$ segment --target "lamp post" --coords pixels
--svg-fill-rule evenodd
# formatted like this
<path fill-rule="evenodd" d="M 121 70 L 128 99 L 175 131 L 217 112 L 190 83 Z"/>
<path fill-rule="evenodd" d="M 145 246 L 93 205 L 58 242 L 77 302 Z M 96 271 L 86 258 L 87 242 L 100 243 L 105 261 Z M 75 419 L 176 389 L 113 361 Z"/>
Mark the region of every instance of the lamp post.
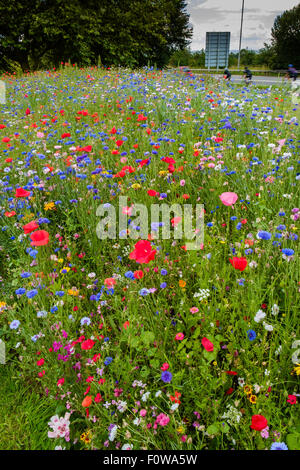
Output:
<path fill-rule="evenodd" d="M 241 48 L 242 32 L 243 21 L 244 7 L 244 0 L 242 0 L 242 5 L 241 22 L 240 31 L 239 46 L 238 63 L 238 71 L 240 68 L 240 54 Z"/>

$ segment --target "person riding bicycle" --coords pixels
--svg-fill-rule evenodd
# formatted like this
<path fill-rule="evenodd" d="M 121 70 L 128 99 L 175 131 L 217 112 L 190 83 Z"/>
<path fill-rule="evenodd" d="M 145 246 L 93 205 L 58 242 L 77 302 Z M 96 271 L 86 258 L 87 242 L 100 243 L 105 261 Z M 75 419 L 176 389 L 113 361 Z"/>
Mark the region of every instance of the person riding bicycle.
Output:
<path fill-rule="evenodd" d="M 294 82 L 297 78 L 298 74 L 298 73 L 296 69 L 294 68 L 292 64 L 289 64 L 287 73 L 287 77 L 290 79 L 293 79 Z"/>
<path fill-rule="evenodd" d="M 250 83 L 250 82 L 252 79 L 252 73 L 247 66 L 246 68 L 245 66 L 244 74 L 244 78 L 246 82 L 246 83 Z"/>
<path fill-rule="evenodd" d="M 230 81 L 231 79 L 231 74 L 227 68 L 225 68 L 224 71 L 224 78 L 226 81 Z"/>

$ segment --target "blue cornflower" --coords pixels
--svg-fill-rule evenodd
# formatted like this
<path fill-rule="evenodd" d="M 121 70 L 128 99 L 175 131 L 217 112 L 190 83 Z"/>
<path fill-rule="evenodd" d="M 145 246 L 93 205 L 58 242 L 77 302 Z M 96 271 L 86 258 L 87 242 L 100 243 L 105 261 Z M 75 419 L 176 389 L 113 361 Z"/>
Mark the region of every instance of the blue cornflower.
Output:
<path fill-rule="evenodd" d="M 259 231 L 257 235 L 257 239 L 258 238 L 265 240 L 269 240 L 272 236 L 272 234 L 266 231 Z"/>
<path fill-rule="evenodd" d="M 36 289 L 32 289 L 34 290 L 27 291 L 26 295 L 29 299 L 33 298 L 38 294 L 38 290 Z"/>
<path fill-rule="evenodd" d="M 273 442 L 271 446 L 270 450 L 289 450 L 287 446 L 284 442 Z"/>
<path fill-rule="evenodd" d="M 56 306 L 52 306 L 54 307 L 51 307 L 50 311 L 51 313 L 55 313 L 58 309 L 58 307 Z"/>
<path fill-rule="evenodd" d="M 45 318 L 47 315 L 47 311 L 41 311 L 37 312 L 37 318 Z"/>
<path fill-rule="evenodd" d="M 167 371 L 163 371 L 161 375 L 161 380 L 165 382 L 166 383 L 170 383 L 172 379 L 172 373 Z"/>
<path fill-rule="evenodd" d="M 113 358 L 111 357 L 107 357 L 104 362 L 105 365 L 109 365 L 113 360 Z"/>
<path fill-rule="evenodd" d="M 92 320 L 88 317 L 83 317 L 80 322 L 81 326 L 86 325 L 84 324 L 89 325 L 90 325 L 91 321 Z"/>
<path fill-rule="evenodd" d="M 292 232 L 289 236 L 289 240 L 290 239 L 295 241 L 298 240 L 298 235 L 297 235 L 293 233 Z"/>
<path fill-rule="evenodd" d="M 139 295 L 144 296 L 148 295 L 150 292 L 148 289 L 144 288 L 143 288 L 139 291 Z"/>
<path fill-rule="evenodd" d="M 46 218 L 39 218 L 38 221 L 39 225 L 44 224 L 42 223 L 49 224 L 50 222 L 50 220 Z"/>
<path fill-rule="evenodd" d="M 165 276 L 166 274 L 167 276 L 167 272 L 168 273 L 166 269 L 161 269 L 161 275 Z"/>
<path fill-rule="evenodd" d="M 283 250 L 282 248 L 282 253 L 287 256 L 292 256 L 294 254 L 294 250 L 285 248 Z"/>
<path fill-rule="evenodd" d="M 36 257 L 38 253 L 38 251 L 34 249 L 29 249 L 29 250 L 28 254 L 35 259 L 36 259 Z"/>
<path fill-rule="evenodd" d="M 13 320 L 10 325 L 10 329 L 17 329 L 19 327 L 20 323 L 20 321 L 18 320 Z"/>
<path fill-rule="evenodd" d="M 64 291 L 56 291 L 55 294 L 56 295 L 60 297 L 62 297 L 64 295 Z"/>
<path fill-rule="evenodd" d="M 167 287 L 167 283 L 165 282 L 164 282 L 160 284 L 160 288 L 162 288 L 162 289 Z"/>
<path fill-rule="evenodd" d="M 33 274 L 30 272 L 24 272 L 20 275 L 22 279 L 23 278 L 27 278 L 31 276 Z"/>
<path fill-rule="evenodd" d="M 18 288 L 17 290 L 16 288 L 15 294 L 18 295 L 23 295 L 26 291 L 26 289 L 24 288 Z"/>
<path fill-rule="evenodd" d="M 134 273 L 131 271 L 127 271 L 124 275 L 126 278 L 134 280 L 135 279 L 134 277 Z"/>
<path fill-rule="evenodd" d="M 255 331 L 250 329 L 250 330 L 247 331 L 247 335 L 249 340 L 252 341 L 256 338 L 256 334 Z"/>

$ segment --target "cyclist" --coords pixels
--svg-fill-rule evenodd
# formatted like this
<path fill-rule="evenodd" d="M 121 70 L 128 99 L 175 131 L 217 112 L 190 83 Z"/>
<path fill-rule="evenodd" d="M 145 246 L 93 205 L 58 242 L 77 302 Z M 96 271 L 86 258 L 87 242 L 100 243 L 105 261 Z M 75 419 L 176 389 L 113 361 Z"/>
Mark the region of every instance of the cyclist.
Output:
<path fill-rule="evenodd" d="M 227 68 L 225 68 L 224 71 L 224 78 L 228 83 L 231 79 L 231 74 Z"/>
<path fill-rule="evenodd" d="M 252 78 L 252 73 L 247 66 L 246 68 L 245 66 L 244 75 L 245 82 L 247 85 L 251 82 Z"/>
<path fill-rule="evenodd" d="M 289 64 L 287 74 L 287 78 L 292 79 L 293 79 L 294 82 L 297 79 L 298 73 L 296 69 L 294 68 L 292 64 Z"/>

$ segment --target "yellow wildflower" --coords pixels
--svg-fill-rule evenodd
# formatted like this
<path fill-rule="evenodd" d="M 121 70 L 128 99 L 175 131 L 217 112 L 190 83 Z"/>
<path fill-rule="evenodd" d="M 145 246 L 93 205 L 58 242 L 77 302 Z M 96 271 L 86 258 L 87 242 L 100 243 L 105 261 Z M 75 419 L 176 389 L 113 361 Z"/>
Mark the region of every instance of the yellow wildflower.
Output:
<path fill-rule="evenodd" d="M 46 211 L 50 210 L 54 210 L 55 208 L 55 203 L 53 202 L 47 202 L 49 203 L 45 203 L 44 206 L 44 210 Z"/>

